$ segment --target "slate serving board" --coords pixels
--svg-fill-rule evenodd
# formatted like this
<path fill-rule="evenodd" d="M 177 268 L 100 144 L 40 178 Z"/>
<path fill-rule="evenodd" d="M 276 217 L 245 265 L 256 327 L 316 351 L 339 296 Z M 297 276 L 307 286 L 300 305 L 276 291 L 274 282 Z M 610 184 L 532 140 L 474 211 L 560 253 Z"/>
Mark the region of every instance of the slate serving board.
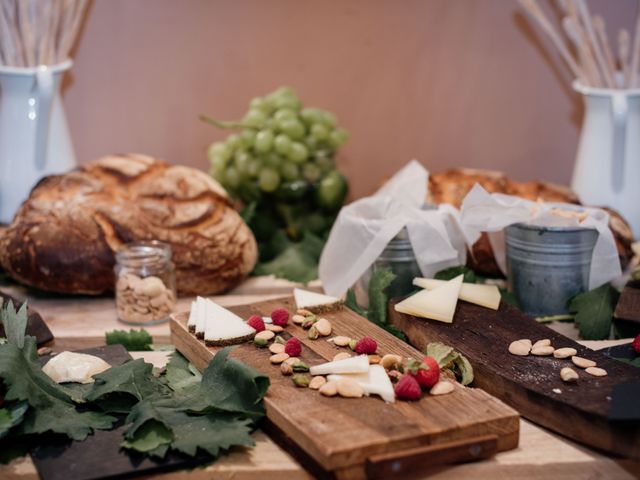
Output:
<path fill-rule="evenodd" d="M 118 427 L 109 431 L 97 431 L 82 442 L 65 440 L 61 442 L 59 437 L 42 436 L 43 442 L 31 452 L 32 459 L 42 480 L 89 480 L 101 478 L 128 478 L 165 472 L 178 469 L 192 468 L 212 461 L 211 456 L 203 455 L 193 458 L 169 453 L 164 460 L 153 459 L 143 455 L 128 452 L 119 448 L 123 438 L 123 434 L 127 427 L 123 425 L 124 416 L 121 416 Z M 122 345 L 112 345 L 84 350 L 80 352 L 95 355 L 102 358 L 114 367 L 132 359 Z M 45 356 L 41 360 L 44 364 L 49 359 Z"/>
<path fill-rule="evenodd" d="M 37 311 L 28 306 L 27 308 L 28 320 L 26 334 L 35 337 L 39 347 L 45 345 L 53 340 L 54 336 L 40 315 Z M 0 307 L 10 300 L 12 301 L 17 311 L 22 306 L 22 302 L 12 296 L 0 291 Z M 0 337 L 3 337 L 5 334 L 3 325 L 0 322 Z"/>
<path fill-rule="evenodd" d="M 613 359 L 601 352 L 591 350 L 539 323 L 519 310 L 502 301 L 498 312 L 460 301 L 452 325 L 397 313 L 392 307 L 397 301 L 392 301 L 389 308 L 391 322 L 405 333 L 412 344 L 420 348 L 437 341 L 453 346 L 470 360 L 474 368 L 475 377 L 474 384 L 502 400 L 519 411 L 523 417 L 579 442 L 618 455 L 640 460 L 640 425 L 630 422 L 612 422 L 609 417 L 614 386 L 640 381 L 640 371 L 636 368 Z M 570 359 L 530 356 L 520 357 L 509 354 L 508 347 L 511 341 L 526 338 L 533 340 L 549 339 L 555 348 L 574 347 L 579 356 L 596 361 L 598 366 L 608 371 L 608 377 L 593 377 L 573 365 Z M 574 384 L 563 382 L 558 374 L 565 365 L 574 368 L 581 378 Z"/>

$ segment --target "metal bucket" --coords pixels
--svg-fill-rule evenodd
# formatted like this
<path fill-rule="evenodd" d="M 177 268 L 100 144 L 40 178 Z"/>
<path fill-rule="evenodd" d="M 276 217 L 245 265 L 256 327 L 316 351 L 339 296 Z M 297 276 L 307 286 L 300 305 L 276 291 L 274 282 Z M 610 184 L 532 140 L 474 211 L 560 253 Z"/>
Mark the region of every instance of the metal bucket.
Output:
<path fill-rule="evenodd" d="M 545 316 L 567 313 L 569 299 L 577 294 L 588 290 L 591 259 L 593 250 L 599 233 L 594 229 L 570 227 L 543 227 L 518 223 L 507 227 L 505 233 L 507 265 L 509 289 L 516 297 L 525 313 L 534 316 Z"/>

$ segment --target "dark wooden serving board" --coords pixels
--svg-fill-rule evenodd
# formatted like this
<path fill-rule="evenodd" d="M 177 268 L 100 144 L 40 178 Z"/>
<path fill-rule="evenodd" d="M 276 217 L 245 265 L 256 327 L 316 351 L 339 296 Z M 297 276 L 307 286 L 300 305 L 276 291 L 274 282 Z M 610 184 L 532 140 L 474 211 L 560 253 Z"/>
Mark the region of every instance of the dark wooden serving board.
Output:
<path fill-rule="evenodd" d="M 35 337 L 38 346 L 42 346 L 52 341 L 54 337 L 52 333 L 38 312 L 29 306 L 27 307 L 28 319 L 26 334 Z M 14 297 L 4 292 L 0 291 L 0 308 L 5 302 L 12 301 L 16 309 L 19 309 L 23 303 Z M 5 336 L 4 327 L 0 321 L 0 337 Z"/>
<path fill-rule="evenodd" d="M 453 393 L 443 396 L 424 396 L 419 402 L 401 402 L 386 404 L 377 397 L 354 399 L 324 397 L 314 390 L 296 388 L 289 377 L 281 375 L 279 366 L 269 364 L 270 352 L 249 342 L 237 347 L 231 355 L 269 376 L 271 385 L 265 399 L 267 418 L 265 429 L 317 476 L 341 478 L 390 478 L 392 473 L 404 478 L 408 471 L 444 462 L 486 457 L 490 452 L 512 449 L 518 445 L 519 429 L 519 416 L 516 411 L 480 389 L 457 386 Z M 324 315 L 333 325 L 333 335 L 345 335 L 356 339 L 368 334 L 377 340 L 380 354 L 393 353 L 418 359 L 421 353 L 346 308 Z M 186 329 L 187 313 L 173 315 L 171 322 L 172 341 L 178 350 L 200 369 L 205 368 L 218 349 L 207 347 Z M 311 340 L 307 338 L 307 331 L 291 323 L 282 336 L 297 336 L 303 343 L 302 359 L 310 365 L 316 365 L 332 359 L 341 349 L 323 339 Z M 285 307 L 292 313 L 295 309 L 292 297 L 230 308 L 244 319 L 254 314 L 267 315 L 276 308 Z M 478 452 L 475 457 L 468 452 Z"/>
<path fill-rule="evenodd" d="M 194 459 L 175 454 L 168 454 L 164 460 L 153 459 L 140 454 L 130 453 L 120 448 L 127 427 L 121 418 L 117 427 L 108 431 L 97 431 L 82 442 L 68 441 L 61 441 L 59 437 L 42 436 L 43 440 L 30 455 L 42 480 L 85 480 L 107 478 L 128 478 L 165 472 L 178 469 L 190 468 L 211 461 L 211 457 L 203 455 Z M 102 358 L 113 366 L 120 365 L 132 358 L 120 344 L 83 350 L 80 352 L 95 355 Z M 47 358 L 42 356 L 42 362 L 46 364 Z"/>
<path fill-rule="evenodd" d="M 475 375 L 474 385 L 485 390 L 518 410 L 523 417 L 577 441 L 611 453 L 640 460 L 640 427 L 636 424 L 610 421 L 611 396 L 615 386 L 640 381 L 640 370 L 610 358 L 603 353 L 591 350 L 537 322 L 503 301 L 498 312 L 460 301 L 452 325 L 418 318 L 396 312 L 390 303 L 391 322 L 404 331 L 413 345 L 423 349 L 429 342 L 439 341 L 454 346 L 472 362 Z M 527 337 L 532 340 L 549 339 L 555 348 L 574 347 L 579 356 L 593 360 L 608 372 L 608 377 L 593 377 L 574 366 L 570 359 L 530 356 L 520 357 L 509 354 L 508 349 L 510 342 Z M 562 382 L 558 373 L 565 366 L 573 367 L 581 377 L 576 384 Z"/>

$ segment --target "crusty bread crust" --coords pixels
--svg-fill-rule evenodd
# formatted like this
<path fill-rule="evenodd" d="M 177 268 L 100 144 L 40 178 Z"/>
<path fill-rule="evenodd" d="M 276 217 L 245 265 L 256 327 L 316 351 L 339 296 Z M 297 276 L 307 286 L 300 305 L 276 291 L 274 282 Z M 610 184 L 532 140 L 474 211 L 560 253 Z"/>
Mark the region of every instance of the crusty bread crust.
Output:
<path fill-rule="evenodd" d="M 0 234 L 0 262 L 5 270 L 17 280 L 46 291 L 79 294 L 101 294 L 113 290 L 115 252 L 123 243 L 145 240 L 159 240 L 171 244 L 176 271 L 177 289 L 180 294 L 199 295 L 220 293 L 236 285 L 253 269 L 257 258 L 257 246 L 251 231 L 232 207 L 228 195 L 218 183 L 199 170 L 181 166 L 173 166 L 147 156 L 131 154 L 107 156 L 66 174 L 46 177 L 35 187 L 16 215 L 13 222 Z"/>

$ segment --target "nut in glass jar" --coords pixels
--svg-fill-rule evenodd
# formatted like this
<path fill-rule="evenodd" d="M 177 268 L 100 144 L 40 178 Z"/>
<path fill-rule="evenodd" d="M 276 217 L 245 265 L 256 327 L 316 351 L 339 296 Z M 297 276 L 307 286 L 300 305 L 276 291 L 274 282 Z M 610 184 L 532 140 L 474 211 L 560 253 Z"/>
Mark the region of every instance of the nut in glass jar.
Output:
<path fill-rule="evenodd" d="M 116 253 L 116 303 L 118 318 L 125 323 L 141 325 L 149 325 L 167 321 L 176 301 L 175 278 L 175 268 L 171 260 L 171 250 L 170 246 L 161 242 L 152 241 L 126 244 Z"/>

